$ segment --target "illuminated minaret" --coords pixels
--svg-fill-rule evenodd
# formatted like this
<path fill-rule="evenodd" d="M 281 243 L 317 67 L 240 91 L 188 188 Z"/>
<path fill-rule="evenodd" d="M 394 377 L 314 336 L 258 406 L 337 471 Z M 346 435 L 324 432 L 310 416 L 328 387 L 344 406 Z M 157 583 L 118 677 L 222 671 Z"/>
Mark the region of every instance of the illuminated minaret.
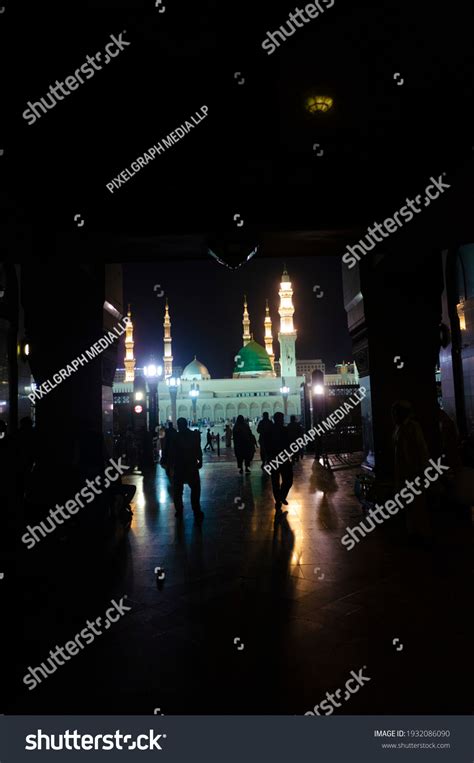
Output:
<path fill-rule="evenodd" d="M 273 368 L 274 368 L 274 360 L 275 358 L 273 350 L 272 323 L 269 311 L 268 298 L 266 304 L 264 326 L 264 336 L 265 348 L 268 354 Z"/>
<path fill-rule="evenodd" d="M 165 306 L 164 329 L 164 354 L 163 358 L 164 364 L 164 372 L 165 378 L 172 376 L 172 364 L 173 358 L 172 353 L 171 324 L 168 305 L 168 299 L 166 298 Z"/>
<path fill-rule="evenodd" d="M 250 321 L 249 314 L 247 308 L 247 304 L 246 295 L 244 295 L 244 308 L 242 326 L 243 324 L 243 346 L 246 346 L 251 339 L 250 328 Z"/>
<path fill-rule="evenodd" d="M 133 382 L 135 378 L 135 366 L 136 362 L 133 353 L 134 344 L 133 337 L 133 325 L 131 318 L 130 304 L 128 304 L 128 314 L 127 312 L 128 321 L 126 327 L 125 348 L 126 352 L 124 361 L 125 367 L 125 382 Z"/>
<path fill-rule="evenodd" d="M 295 345 L 297 334 L 293 324 L 293 319 L 294 309 L 292 300 L 293 292 L 290 279 L 285 267 L 282 276 L 279 293 L 280 299 L 279 313 L 280 317 L 280 331 L 278 335 L 280 347 L 280 373 L 282 377 L 296 377 L 296 369 Z"/>

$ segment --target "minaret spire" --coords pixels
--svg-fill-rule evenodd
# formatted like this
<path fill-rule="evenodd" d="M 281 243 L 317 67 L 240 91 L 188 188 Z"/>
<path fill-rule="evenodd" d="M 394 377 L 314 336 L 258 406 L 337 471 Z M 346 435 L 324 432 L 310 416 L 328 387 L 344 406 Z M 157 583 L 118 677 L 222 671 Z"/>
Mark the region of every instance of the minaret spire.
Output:
<path fill-rule="evenodd" d="M 281 280 L 279 293 L 280 299 L 279 313 L 280 317 L 280 331 L 278 335 L 280 346 L 280 370 L 281 376 L 290 377 L 296 377 L 296 368 L 295 345 L 297 333 L 294 327 L 293 320 L 294 308 L 292 300 L 293 292 L 291 282 L 285 264 Z"/>
<path fill-rule="evenodd" d="M 172 365 L 173 361 L 172 350 L 171 327 L 170 315 L 169 314 L 168 298 L 165 299 L 165 313 L 163 327 L 164 325 L 164 354 L 163 358 L 164 364 L 164 374 L 165 378 L 172 376 Z"/>
<path fill-rule="evenodd" d="M 269 356 L 272 365 L 272 369 L 274 369 L 274 360 L 275 358 L 273 350 L 272 323 L 270 314 L 269 310 L 268 299 L 266 301 L 265 315 L 264 326 L 264 336 L 265 348 Z"/>
<path fill-rule="evenodd" d="M 128 314 L 127 312 L 128 321 L 126 325 L 125 350 L 125 357 L 124 361 L 125 369 L 125 382 L 133 382 L 135 377 L 135 365 L 136 363 L 133 352 L 134 347 L 133 334 L 133 324 L 131 320 L 131 307 L 128 303 Z"/>
<path fill-rule="evenodd" d="M 243 319 L 242 323 L 243 327 L 243 346 L 245 346 L 249 343 L 251 339 L 250 328 L 250 320 L 248 311 L 247 306 L 247 302 L 246 295 L 244 295 L 244 304 Z"/>

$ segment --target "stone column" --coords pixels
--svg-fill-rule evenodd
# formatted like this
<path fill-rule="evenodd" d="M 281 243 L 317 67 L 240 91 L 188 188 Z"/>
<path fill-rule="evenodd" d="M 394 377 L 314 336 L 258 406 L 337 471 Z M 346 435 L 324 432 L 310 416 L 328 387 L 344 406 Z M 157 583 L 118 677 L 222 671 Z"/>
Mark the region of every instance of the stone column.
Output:
<path fill-rule="evenodd" d="M 353 341 L 354 357 L 360 376 L 360 383 L 370 391 L 362 408 L 364 443 L 368 463 L 374 465 L 378 476 L 389 477 L 393 471 L 393 456 L 391 406 L 395 400 L 404 399 L 410 401 L 415 415 L 422 427 L 430 452 L 439 456 L 439 430 L 435 370 L 439 353 L 439 326 L 441 319 L 442 270 L 440 253 L 404 252 L 364 258 L 366 259 L 351 270 L 342 262 L 345 306 L 348 314 L 348 322 Z"/>

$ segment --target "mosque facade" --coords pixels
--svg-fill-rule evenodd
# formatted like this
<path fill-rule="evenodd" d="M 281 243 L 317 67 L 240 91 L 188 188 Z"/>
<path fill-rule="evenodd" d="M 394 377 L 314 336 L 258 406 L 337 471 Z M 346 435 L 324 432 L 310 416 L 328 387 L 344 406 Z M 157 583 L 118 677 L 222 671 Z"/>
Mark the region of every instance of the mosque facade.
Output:
<path fill-rule="evenodd" d="M 293 414 L 301 417 L 304 375 L 297 375 L 296 360 L 296 344 L 297 334 L 293 320 L 294 313 L 292 284 L 285 268 L 281 278 L 279 294 L 280 300 L 279 308 L 280 324 L 278 335 L 279 357 L 276 369 L 272 323 L 267 302 L 263 323 L 264 333 L 264 347 L 253 338 L 247 301 L 244 295 L 242 346 L 235 355 L 235 364 L 231 378 L 213 378 L 207 366 L 195 356 L 178 375 L 174 373 L 173 366 L 171 323 L 168 301 L 166 301 L 164 323 L 164 350 L 162 372 L 157 383 L 159 414 L 159 421 L 163 422 L 183 417 L 191 421 L 205 420 L 212 423 L 231 422 L 240 414 L 251 420 L 259 419 L 265 411 L 271 416 L 280 410 L 288 417 Z M 144 375 L 144 369 L 136 368 L 133 353 L 133 324 L 129 307 L 130 322 L 126 340 L 125 369 L 117 369 L 113 385 L 114 403 L 132 403 L 136 379 Z"/>

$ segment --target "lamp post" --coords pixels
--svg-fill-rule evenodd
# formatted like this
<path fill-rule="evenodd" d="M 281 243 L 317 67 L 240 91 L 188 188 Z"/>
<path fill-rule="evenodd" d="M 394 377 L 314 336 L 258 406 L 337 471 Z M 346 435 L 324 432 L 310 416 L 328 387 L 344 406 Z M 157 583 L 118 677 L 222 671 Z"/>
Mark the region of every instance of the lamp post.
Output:
<path fill-rule="evenodd" d="M 168 387 L 171 400 L 172 414 L 172 422 L 176 427 L 177 423 L 177 408 L 176 404 L 178 391 L 181 385 L 181 379 L 178 377 L 166 377 L 166 383 Z"/>
<path fill-rule="evenodd" d="M 199 388 L 199 384 L 198 386 L 194 381 L 189 392 L 190 398 L 191 396 L 193 415 L 193 424 L 196 424 L 197 419 L 196 414 L 197 399 L 200 393 Z"/>
<path fill-rule="evenodd" d="M 282 377 L 282 387 L 280 388 L 280 392 L 283 398 L 284 410 L 284 417 L 285 423 L 287 419 L 288 403 L 288 396 L 290 392 L 290 388 L 285 384 L 285 379 L 286 378 Z"/>
<path fill-rule="evenodd" d="M 141 377 L 135 377 L 133 384 L 133 412 L 135 415 L 132 420 L 133 422 L 133 428 L 136 433 L 142 432 L 146 427 L 146 385 L 145 380 Z"/>
<path fill-rule="evenodd" d="M 321 424 L 325 411 L 325 394 L 324 375 L 322 371 L 315 369 L 312 373 L 312 397 L 313 419 L 313 427 L 317 427 Z M 315 441 L 315 459 L 319 461 L 322 454 L 323 459 L 323 463 L 326 468 L 330 469 L 330 465 L 325 451 L 324 444 L 323 435 L 318 435 Z"/>
<path fill-rule="evenodd" d="M 127 463 L 133 466 L 141 466 L 151 467 L 153 462 L 152 457 L 152 449 L 149 442 L 150 438 L 147 432 L 147 421 L 146 398 L 147 392 L 145 379 L 136 375 L 133 384 L 133 400 L 132 417 L 134 437 L 134 441 L 138 447 L 136 457 L 134 457 L 135 447 L 130 448 L 128 441 L 126 445 L 127 457 Z"/>
<path fill-rule="evenodd" d="M 156 427 L 159 422 L 159 405 L 158 384 L 163 371 L 162 366 L 158 366 L 151 362 L 149 365 L 144 367 L 144 373 L 147 380 L 149 395 L 149 431 L 155 434 Z"/>

